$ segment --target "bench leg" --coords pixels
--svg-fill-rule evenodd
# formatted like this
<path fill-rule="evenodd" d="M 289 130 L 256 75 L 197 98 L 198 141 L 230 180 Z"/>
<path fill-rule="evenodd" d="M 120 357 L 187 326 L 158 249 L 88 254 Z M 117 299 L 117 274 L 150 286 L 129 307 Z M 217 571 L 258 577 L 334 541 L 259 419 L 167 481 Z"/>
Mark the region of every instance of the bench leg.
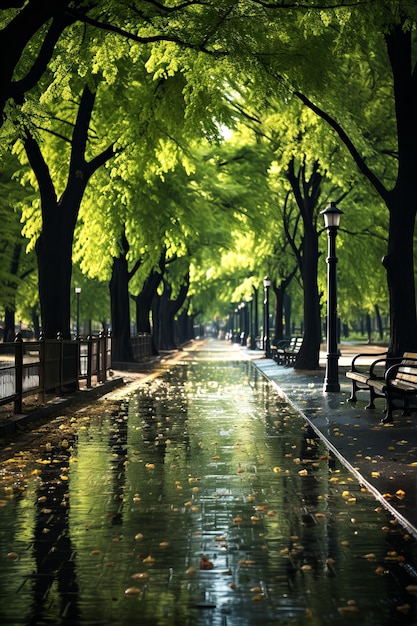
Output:
<path fill-rule="evenodd" d="M 357 401 L 356 392 L 357 391 L 355 382 L 356 381 L 352 380 L 352 388 L 350 397 L 347 400 L 347 402 L 355 402 Z"/>
<path fill-rule="evenodd" d="M 384 424 L 388 423 L 392 423 L 393 421 L 392 410 L 391 412 L 387 410 L 385 416 L 379 421 Z"/>
<path fill-rule="evenodd" d="M 349 402 L 353 402 L 352 403 L 357 401 L 357 392 L 359 389 L 357 382 L 358 381 L 356 381 L 352 379 L 352 388 L 350 397 L 346 400 Z"/>
<path fill-rule="evenodd" d="M 394 408 L 393 402 L 391 400 L 389 396 L 387 396 L 386 399 L 386 403 L 385 416 L 380 420 L 382 424 L 392 423 L 393 421 L 393 415 L 392 415 Z"/>
<path fill-rule="evenodd" d="M 367 409 L 375 409 L 375 402 L 374 404 L 375 399 L 377 396 L 373 387 L 370 387 L 370 399 L 368 405 L 364 408 Z"/>

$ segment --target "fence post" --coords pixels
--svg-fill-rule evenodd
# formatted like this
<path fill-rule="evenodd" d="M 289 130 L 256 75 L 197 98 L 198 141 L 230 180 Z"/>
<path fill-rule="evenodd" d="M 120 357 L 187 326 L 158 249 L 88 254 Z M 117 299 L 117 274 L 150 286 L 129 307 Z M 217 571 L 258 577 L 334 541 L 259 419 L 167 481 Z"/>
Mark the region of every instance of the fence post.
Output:
<path fill-rule="evenodd" d="M 14 413 L 19 415 L 22 411 L 23 385 L 23 342 L 21 333 L 20 332 L 16 334 L 14 344 L 15 342 L 15 390 Z"/>
<path fill-rule="evenodd" d="M 87 338 L 87 363 L 86 378 L 86 382 L 87 388 L 91 388 L 92 386 L 92 352 L 93 338 L 89 335 Z"/>
<path fill-rule="evenodd" d="M 106 356 L 106 376 L 107 374 L 107 369 L 109 373 L 109 377 L 111 375 L 112 357 L 112 334 L 110 330 L 108 330 L 106 334 L 105 346 Z"/>
<path fill-rule="evenodd" d="M 106 378 L 106 344 L 104 332 L 100 330 L 99 334 L 98 343 L 99 375 L 99 382 L 101 383 L 105 382 Z"/>
<path fill-rule="evenodd" d="M 46 361 L 45 348 L 45 338 L 42 332 L 39 338 L 39 386 L 40 388 L 39 397 L 41 404 L 45 403 L 46 393 L 45 387 L 46 377 L 45 370 L 46 372 L 46 366 L 45 359 Z"/>

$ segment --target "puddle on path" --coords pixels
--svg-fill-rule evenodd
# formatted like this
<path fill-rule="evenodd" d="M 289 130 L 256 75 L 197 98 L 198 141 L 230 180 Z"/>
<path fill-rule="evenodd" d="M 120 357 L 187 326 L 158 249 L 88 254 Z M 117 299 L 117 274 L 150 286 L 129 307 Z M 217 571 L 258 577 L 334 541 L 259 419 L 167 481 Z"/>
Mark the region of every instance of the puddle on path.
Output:
<path fill-rule="evenodd" d="M 41 429 L 40 437 L 19 454 L 11 454 L 0 465 L 0 624 L 60 625 L 225 626 L 317 626 L 354 624 L 373 626 L 416 624 L 416 543 L 394 522 L 310 433 L 303 422 L 249 362 L 215 362 L 196 359 L 173 366 L 162 378 L 154 379 L 124 401 L 103 403 L 78 414 L 76 420 L 63 419 Z"/>

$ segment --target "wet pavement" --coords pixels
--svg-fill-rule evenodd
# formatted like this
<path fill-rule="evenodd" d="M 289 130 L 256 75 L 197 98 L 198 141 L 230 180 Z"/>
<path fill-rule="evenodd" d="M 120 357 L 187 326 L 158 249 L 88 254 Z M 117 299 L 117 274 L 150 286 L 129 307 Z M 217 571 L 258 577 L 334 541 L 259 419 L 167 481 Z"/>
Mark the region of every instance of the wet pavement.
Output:
<path fill-rule="evenodd" d="M 354 403 L 347 402 L 351 392 L 351 382 L 344 374 L 350 367 L 352 356 L 358 352 L 371 353 L 369 364 L 375 359 L 369 346 L 351 346 L 342 344 L 339 371 L 340 393 L 323 393 L 325 354 L 321 354 L 321 372 L 298 372 L 291 368 L 276 365 L 274 361 L 266 359 L 255 362 L 261 371 L 276 386 L 280 393 L 296 406 L 330 449 L 369 491 L 417 538 L 417 458 L 416 413 L 405 418 L 400 409 L 394 413 L 394 423 L 381 425 L 380 421 L 384 414 L 384 399 L 377 399 L 375 410 L 365 410 L 370 395 L 364 391 L 358 392 L 358 400 Z M 372 352 L 381 352 L 381 348 L 375 345 Z"/>
<path fill-rule="evenodd" d="M 165 365 L 130 388 L 118 391 L 88 407 L 73 410 L 9 443 L 0 453 L 0 625 L 72 625 L 233 626 L 271 625 L 294 626 L 362 623 L 370 626 L 417 625 L 417 545 L 409 526 L 397 522 L 401 503 L 408 505 L 405 494 L 392 510 L 386 510 L 364 486 L 372 487 L 367 468 L 376 467 L 394 491 L 404 478 L 401 469 L 412 446 L 399 443 L 388 453 L 398 455 L 385 476 L 381 462 L 387 448 L 377 454 L 364 434 L 366 424 L 396 441 L 410 428 L 401 417 L 392 427 L 375 426 L 377 418 L 345 402 L 345 391 L 326 399 L 321 391 L 322 374 L 300 374 L 225 342 L 210 341 L 183 352 L 180 360 Z M 364 474 L 354 476 L 338 459 L 342 447 Z M 392 506 L 384 491 L 383 505 Z M 331 449 L 322 441 L 325 434 Z"/>

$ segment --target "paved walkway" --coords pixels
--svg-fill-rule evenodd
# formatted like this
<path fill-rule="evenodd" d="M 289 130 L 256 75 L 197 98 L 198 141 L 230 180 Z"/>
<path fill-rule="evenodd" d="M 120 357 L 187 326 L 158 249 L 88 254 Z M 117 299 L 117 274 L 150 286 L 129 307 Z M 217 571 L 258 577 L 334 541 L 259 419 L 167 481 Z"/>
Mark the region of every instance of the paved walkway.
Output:
<path fill-rule="evenodd" d="M 380 425 L 380 420 L 384 413 L 384 399 L 376 400 L 376 410 L 364 410 L 369 398 L 367 392 L 360 392 L 356 403 L 347 403 L 352 383 L 345 376 L 353 355 L 359 352 L 380 352 L 384 348 L 342 344 L 339 371 L 340 393 L 323 393 L 323 384 L 326 354 L 321 352 L 320 372 L 298 372 L 291 368 L 280 366 L 270 359 L 256 360 L 255 364 L 263 373 L 301 412 L 305 418 L 338 458 L 356 476 L 360 483 L 367 487 L 413 535 L 417 537 L 417 444 L 415 414 L 404 418 L 400 412 L 396 413 L 392 424 Z"/>
<path fill-rule="evenodd" d="M 366 392 L 360 392 L 356 404 L 346 402 L 350 392 L 350 381 L 344 376 L 354 355 L 360 352 L 378 353 L 384 349 L 379 346 L 341 344 L 339 366 L 340 393 L 323 393 L 323 384 L 326 354 L 321 351 L 320 360 L 320 370 L 315 372 L 301 372 L 276 364 L 273 360 L 262 358 L 262 353 L 225 342 L 213 341 L 214 359 L 235 359 L 252 360 L 256 366 L 300 412 L 338 458 L 357 478 L 413 535 L 417 538 L 417 445 L 415 417 L 404 417 L 400 414 L 396 415 L 392 424 L 382 426 L 379 421 L 383 415 L 384 400 L 377 400 L 377 407 L 374 411 L 364 410 L 368 400 Z M 154 364 L 144 371 L 134 367 L 127 371 L 113 372 L 113 378 L 99 388 L 77 394 L 77 398 L 60 399 L 42 411 L 15 417 L 12 422 L 8 420 L 9 433 L 11 422 L 17 431 L 28 422 L 64 409 L 75 401 L 94 402 L 97 396 L 111 392 L 113 397 L 127 393 L 147 376 L 157 376 L 164 364 L 181 359 L 181 352 L 165 355 L 160 364 Z M 7 433 L 0 423 L 0 438 Z M 195 342 L 196 350 L 202 342 Z M 114 389 L 123 384 L 120 390 Z"/>

